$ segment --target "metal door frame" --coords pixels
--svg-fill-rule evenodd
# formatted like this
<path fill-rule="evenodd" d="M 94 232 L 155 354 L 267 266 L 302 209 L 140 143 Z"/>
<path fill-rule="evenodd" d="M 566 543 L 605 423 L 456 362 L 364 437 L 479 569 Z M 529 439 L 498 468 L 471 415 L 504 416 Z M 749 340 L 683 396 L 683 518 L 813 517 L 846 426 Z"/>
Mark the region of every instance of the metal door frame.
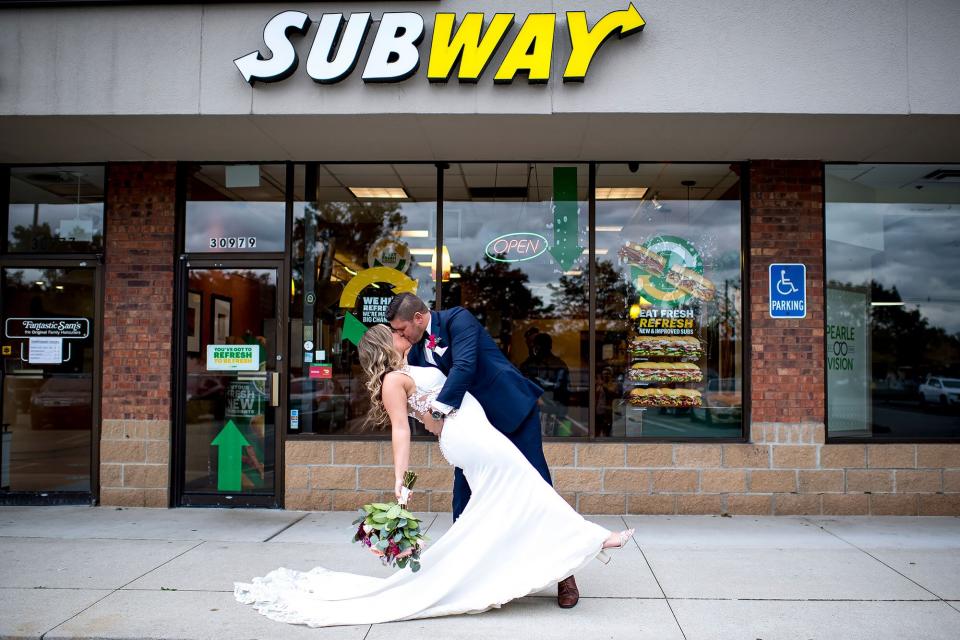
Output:
<path fill-rule="evenodd" d="M 94 316 L 92 320 L 94 335 L 94 353 L 91 386 L 92 414 L 90 452 L 90 491 L 0 491 L 0 505 L 38 505 L 97 504 L 100 488 L 100 479 L 99 475 L 100 457 L 103 338 L 104 269 L 102 253 L 70 259 L 50 258 L 35 254 L 28 256 L 8 256 L 0 257 L 0 269 L 21 267 L 33 269 L 54 268 L 89 269 L 93 270 L 94 298 Z M 2 415 L 3 395 L 0 391 L 0 417 Z M 0 297 L 0 317 L 3 317 L 3 301 Z M 0 390 L 4 373 L 0 370 Z"/>
<path fill-rule="evenodd" d="M 172 387 L 173 403 L 171 506 L 242 507 L 281 508 L 284 489 L 284 439 L 287 399 L 286 334 L 288 297 L 284 288 L 286 266 L 284 258 L 275 254 L 252 257 L 248 254 L 226 257 L 190 257 L 185 254 L 179 256 L 176 266 L 173 363 L 174 377 Z M 276 355 L 276 370 L 279 375 L 279 403 L 275 408 L 274 441 L 274 495 L 235 494 L 212 492 L 185 493 L 186 398 L 184 391 L 186 376 L 186 330 L 184 309 L 187 303 L 188 279 L 190 269 L 244 269 L 274 269 L 277 273 L 276 296 Z"/>

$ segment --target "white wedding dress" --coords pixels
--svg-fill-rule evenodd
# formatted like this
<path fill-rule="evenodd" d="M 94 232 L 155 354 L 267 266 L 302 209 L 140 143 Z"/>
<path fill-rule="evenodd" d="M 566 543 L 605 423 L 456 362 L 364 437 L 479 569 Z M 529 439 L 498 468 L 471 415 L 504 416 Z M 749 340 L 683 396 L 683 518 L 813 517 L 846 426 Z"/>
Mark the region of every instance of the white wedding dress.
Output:
<path fill-rule="evenodd" d="M 303 572 L 280 568 L 249 584 L 234 583 L 237 601 L 252 605 L 262 614 L 277 621 L 309 625 L 313 627 L 363 624 L 482 612 L 540 590 L 577 572 L 597 555 L 610 532 L 585 520 L 548 485 L 517 448 L 489 423 L 480 404 L 467 393 L 459 411 L 444 424 L 438 445 L 449 464 L 462 468 L 473 493 L 462 515 L 441 538 L 431 541 L 421 555 L 421 569 L 415 573 L 406 568 L 385 579 L 333 571 L 319 567 Z M 441 371 L 433 367 L 407 367 L 403 370 L 414 379 L 418 391 L 409 400 L 411 413 L 424 410 L 436 396 L 446 379 Z"/>

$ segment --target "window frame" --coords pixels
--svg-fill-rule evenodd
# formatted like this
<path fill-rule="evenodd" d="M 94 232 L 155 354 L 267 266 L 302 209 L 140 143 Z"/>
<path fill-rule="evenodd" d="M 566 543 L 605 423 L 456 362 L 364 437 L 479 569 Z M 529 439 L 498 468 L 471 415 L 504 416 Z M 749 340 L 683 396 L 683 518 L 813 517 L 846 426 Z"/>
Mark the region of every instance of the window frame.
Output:
<path fill-rule="evenodd" d="M 101 488 L 100 475 L 100 444 L 102 429 L 104 313 L 106 282 L 106 257 L 108 250 L 108 225 L 110 213 L 110 173 L 113 163 L 47 162 L 48 163 L 0 164 L 0 199 L 4 203 L 0 210 L 0 267 L 19 267 L 32 268 L 46 266 L 57 268 L 91 268 L 94 272 L 94 356 L 92 376 L 92 405 L 90 471 L 90 491 L 0 491 L 0 505 L 94 505 L 98 503 Z M 104 175 L 103 190 L 103 245 L 100 250 L 82 253 L 62 253 L 8 252 L 10 178 L 14 169 L 52 166 L 70 167 L 99 166 L 103 168 Z"/>
<path fill-rule="evenodd" d="M 237 254 L 217 253 L 191 254 L 184 253 L 186 177 L 184 167 L 191 164 L 285 164 L 287 169 L 286 218 L 285 248 L 282 254 L 260 254 L 264 259 L 278 257 L 284 260 L 284 279 L 290 280 L 293 260 L 291 239 L 293 223 L 294 175 L 298 165 L 318 164 L 331 165 L 434 164 L 437 176 L 437 194 L 436 198 L 437 262 L 442 259 L 444 200 L 443 196 L 445 172 L 453 164 L 471 165 L 496 163 L 517 164 L 587 165 L 589 174 L 587 199 L 588 211 L 587 231 L 590 245 L 588 256 L 588 326 L 590 345 L 596 341 L 597 302 L 595 289 L 596 181 L 597 166 L 605 164 L 624 164 L 624 160 L 554 160 L 539 159 L 502 161 L 451 160 L 431 163 L 420 161 L 227 161 L 203 161 L 178 162 L 177 235 L 175 242 L 178 261 L 191 258 L 237 260 Z M 598 437 L 596 433 L 595 398 L 593 393 L 588 395 L 589 436 L 550 436 L 542 438 L 545 443 L 661 444 L 687 443 L 719 444 L 748 442 L 751 422 L 751 354 L 744 346 L 750 344 L 751 336 L 750 299 L 749 212 L 749 161 L 717 162 L 669 161 L 670 165 L 724 164 L 739 166 L 740 242 L 740 271 L 743 302 L 740 345 L 743 367 L 740 381 L 742 390 L 742 419 L 740 436 L 716 438 L 696 437 Z M 287 441 L 388 441 L 390 436 L 388 430 L 366 434 L 323 434 L 290 432 L 289 415 L 285 415 L 286 425 L 277 425 L 278 440 Z M 596 382 L 597 368 L 595 349 L 590 349 L 588 360 L 588 384 L 592 389 Z M 443 282 L 438 282 L 436 289 L 435 309 L 442 310 Z M 434 437 L 428 435 L 414 437 L 415 441 L 432 442 Z M 283 393 L 289 394 L 289 383 L 287 379 Z M 288 340 L 287 359 L 293 345 Z M 284 312 L 289 316 L 289 302 Z M 666 161 L 640 163 L 661 164 Z"/>
<path fill-rule="evenodd" d="M 867 162 L 851 161 L 847 162 L 821 162 L 822 225 L 823 285 L 823 358 L 824 420 L 825 444 L 856 444 L 861 445 L 884 444 L 960 444 L 960 435 L 954 438 L 944 437 L 925 438 L 921 437 L 900 438 L 885 436 L 856 437 L 852 436 L 831 436 L 830 431 L 829 399 L 830 385 L 828 378 L 827 362 L 829 355 L 827 329 L 828 324 L 826 291 L 829 280 L 827 265 L 827 210 L 829 202 L 827 192 L 827 173 L 830 166 L 852 166 L 861 165 L 902 166 L 935 164 L 960 165 L 960 161 L 939 163 L 921 162 Z M 872 392 L 870 402 L 873 402 Z"/>

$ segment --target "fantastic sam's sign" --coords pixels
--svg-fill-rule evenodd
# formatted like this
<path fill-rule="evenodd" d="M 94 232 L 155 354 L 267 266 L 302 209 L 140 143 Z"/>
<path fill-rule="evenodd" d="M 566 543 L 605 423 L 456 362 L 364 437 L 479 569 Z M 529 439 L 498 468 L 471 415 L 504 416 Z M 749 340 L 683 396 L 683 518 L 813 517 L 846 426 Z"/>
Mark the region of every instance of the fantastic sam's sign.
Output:
<path fill-rule="evenodd" d="M 488 22 L 484 13 L 468 13 L 456 25 L 456 13 L 437 13 L 434 19 L 427 74 L 429 82 L 446 83 L 455 72 L 460 83 L 477 83 L 515 23 L 515 13 L 495 13 Z M 306 65 L 306 73 L 318 84 L 335 84 L 350 75 L 356 67 L 373 20 L 370 13 L 352 13 L 348 19 L 337 13 L 321 14 Z M 362 76 L 366 83 L 387 83 L 403 81 L 417 73 L 421 60 L 419 46 L 425 36 L 424 17 L 412 12 L 387 12 L 382 15 Z M 555 13 L 530 13 L 523 21 L 493 78 L 495 83 L 510 84 L 517 75 L 526 75 L 530 84 L 541 84 L 549 81 L 557 17 Z M 293 34 L 305 35 L 313 22 L 307 14 L 299 11 L 285 11 L 273 17 L 264 27 L 264 42 L 272 55 L 266 60 L 258 50 L 233 60 L 246 81 L 252 85 L 256 82 L 278 82 L 290 77 L 298 67 L 298 53 L 289 39 Z M 585 11 L 566 11 L 566 21 L 571 49 L 563 74 L 563 82 L 582 82 L 595 55 L 605 41 L 615 35 L 621 38 L 641 31 L 646 23 L 631 3 L 627 9 L 608 13 L 590 29 Z"/>

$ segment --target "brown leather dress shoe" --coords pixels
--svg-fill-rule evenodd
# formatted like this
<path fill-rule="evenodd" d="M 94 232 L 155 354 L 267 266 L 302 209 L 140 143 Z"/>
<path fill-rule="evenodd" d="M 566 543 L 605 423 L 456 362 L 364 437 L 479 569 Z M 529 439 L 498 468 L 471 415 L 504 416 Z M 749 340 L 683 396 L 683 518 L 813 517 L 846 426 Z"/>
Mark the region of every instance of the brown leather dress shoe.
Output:
<path fill-rule="evenodd" d="M 564 609 L 572 608 L 578 603 L 579 597 L 579 591 L 574 576 L 570 576 L 558 583 L 558 605 Z"/>

